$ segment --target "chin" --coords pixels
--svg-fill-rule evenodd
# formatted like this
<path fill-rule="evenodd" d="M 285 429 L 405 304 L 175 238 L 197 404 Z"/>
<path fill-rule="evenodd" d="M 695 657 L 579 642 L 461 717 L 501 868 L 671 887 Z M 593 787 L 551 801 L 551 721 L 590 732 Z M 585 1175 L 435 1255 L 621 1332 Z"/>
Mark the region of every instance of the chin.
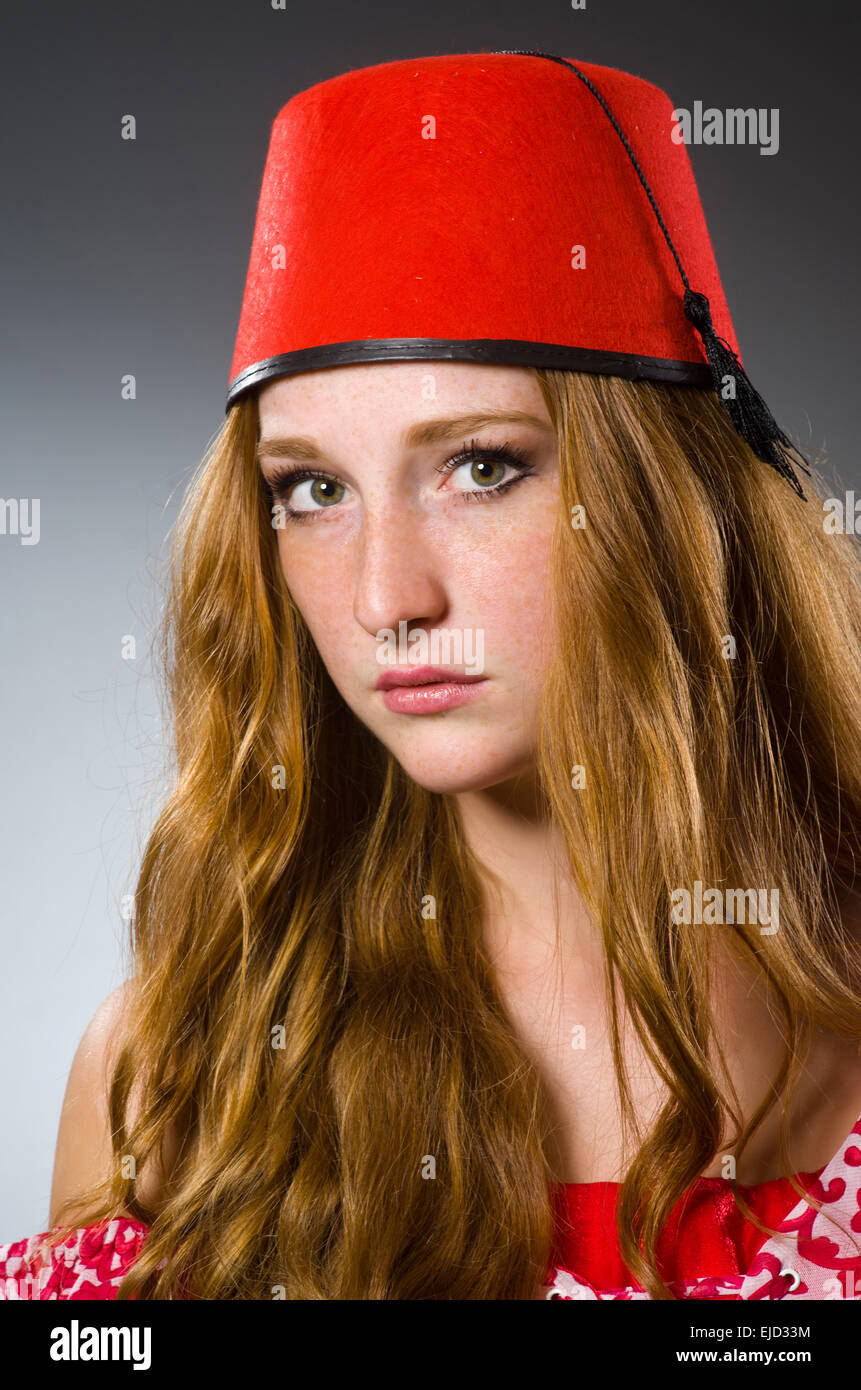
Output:
<path fill-rule="evenodd" d="M 455 741 L 445 747 L 419 751 L 415 748 L 392 747 L 391 751 L 408 777 L 428 791 L 440 794 L 453 794 L 484 790 L 515 778 L 522 771 L 524 764 L 522 749 L 513 750 L 510 758 L 501 757 L 499 748 L 493 749 L 493 756 L 482 757 L 473 740 L 462 745 Z"/>

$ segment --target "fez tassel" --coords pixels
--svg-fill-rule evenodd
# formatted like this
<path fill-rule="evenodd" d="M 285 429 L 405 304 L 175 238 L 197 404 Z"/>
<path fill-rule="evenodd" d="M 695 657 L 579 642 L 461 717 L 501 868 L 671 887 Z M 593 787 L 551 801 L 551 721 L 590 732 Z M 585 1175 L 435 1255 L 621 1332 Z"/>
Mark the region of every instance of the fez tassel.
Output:
<path fill-rule="evenodd" d="M 730 416 L 737 432 L 744 438 L 758 458 L 774 467 L 793 487 L 802 499 L 807 499 L 793 470 L 793 463 L 810 476 L 811 471 L 805 459 L 777 424 L 766 403 L 753 386 L 729 344 L 716 333 L 712 321 L 708 298 L 687 286 L 684 295 L 684 313 L 701 337 L 712 373 L 718 398 Z M 728 378 L 733 389 L 728 391 Z"/>
<path fill-rule="evenodd" d="M 728 342 L 717 334 L 713 324 L 709 299 L 703 294 L 692 290 L 679 255 L 662 216 L 653 192 L 627 137 L 604 97 L 587 75 L 575 64 L 560 56 L 536 50 L 501 50 L 496 52 L 515 55 L 540 57 L 567 67 L 587 87 L 601 107 L 620 140 L 648 199 L 656 220 L 674 260 L 684 287 L 684 312 L 703 342 L 719 401 L 728 413 L 736 431 L 749 445 L 757 457 L 769 464 L 790 484 L 803 501 L 807 499 L 793 470 L 793 462 L 809 475 L 811 471 L 806 460 L 777 424 L 764 400 L 754 388 Z M 732 379 L 731 391 L 726 378 Z"/>

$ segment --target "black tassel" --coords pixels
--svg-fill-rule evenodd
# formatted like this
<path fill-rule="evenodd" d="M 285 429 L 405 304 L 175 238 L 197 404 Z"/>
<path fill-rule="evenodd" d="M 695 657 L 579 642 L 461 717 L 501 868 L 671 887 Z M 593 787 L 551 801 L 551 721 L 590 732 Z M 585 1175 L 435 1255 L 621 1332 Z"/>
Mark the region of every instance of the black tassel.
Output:
<path fill-rule="evenodd" d="M 729 414 L 736 430 L 748 443 L 758 458 L 774 467 L 793 487 L 802 499 L 807 500 L 793 469 L 793 463 L 810 476 L 811 471 L 804 457 L 777 424 L 763 399 L 754 388 L 729 344 L 716 333 L 712 321 L 709 302 L 706 296 L 687 287 L 684 294 L 684 309 L 686 316 L 700 335 L 705 348 L 719 400 Z M 727 393 L 727 378 L 731 378 L 732 392 Z"/>
<path fill-rule="evenodd" d="M 498 50 L 499 53 L 541 57 L 567 67 L 587 87 L 603 109 L 620 140 L 648 199 L 658 224 L 674 259 L 684 286 L 684 312 L 699 334 L 704 345 L 718 398 L 728 413 L 737 432 L 744 438 L 758 458 L 772 466 L 793 488 L 802 500 L 807 500 L 793 469 L 794 464 L 811 476 L 807 461 L 777 424 L 762 397 L 757 393 L 729 344 L 715 333 L 707 296 L 692 290 L 677 252 L 647 180 L 624 132 L 606 101 L 589 77 L 567 59 L 535 50 Z M 732 378 L 732 394 L 726 394 L 728 377 Z"/>

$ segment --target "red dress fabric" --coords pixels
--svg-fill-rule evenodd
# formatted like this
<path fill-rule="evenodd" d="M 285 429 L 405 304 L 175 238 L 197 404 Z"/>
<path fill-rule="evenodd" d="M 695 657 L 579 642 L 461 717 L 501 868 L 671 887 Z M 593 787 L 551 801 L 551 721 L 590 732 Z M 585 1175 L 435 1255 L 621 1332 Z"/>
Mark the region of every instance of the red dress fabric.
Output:
<path fill-rule="evenodd" d="M 732 1181 L 722 1178 L 698 1178 L 676 1204 L 657 1244 L 657 1268 L 666 1282 L 696 1279 L 705 1268 L 714 1276 L 744 1274 L 769 1233 L 760 1231 L 735 1205 Z M 623 1261 L 616 1232 L 616 1207 L 621 1184 L 610 1182 L 558 1185 L 552 1190 L 557 1218 L 552 1264 L 573 1270 L 595 1288 L 611 1289 L 638 1285 Z M 792 1211 L 800 1199 L 789 1178 L 745 1186 L 736 1183 L 737 1190 L 758 1218 L 773 1229 Z M 796 1175 L 801 1186 L 809 1191 L 825 1168 Z"/>
<path fill-rule="evenodd" d="M 659 1240 L 656 1252 L 657 1267 L 674 1298 L 784 1301 L 861 1299 L 861 1116 L 830 1161 L 817 1171 L 797 1175 L 803 1194 L 797 1194 L 787 1178 L 740 1189 L 752 1210 L 774 1233 L 762 1232 L 737 1211 L 728 1179 L 697 1179 L 678 1202 Z M 544 1291 L 545 1298 L 573 1301 L 647 1299 L 651 1297 L 623 1265 L 614 1229 L 619 1184 L 600 1183 L 580 1185 L 557 1185 L 552 1194 L 558 1218 L 555 1247 Z"/>
<path fill-rule="evenodd" d="M 75 1229 L 60 1245 L 52 1246 L 46 1242 L 51 1232 L 43 1232 L 0 1247 L 0 1300 L 106 1300 L 115 1298 L 118 1286 L 139 1255 L 149 1229 L 147 1225 L 131 1218 L 119 1218 Z"/>

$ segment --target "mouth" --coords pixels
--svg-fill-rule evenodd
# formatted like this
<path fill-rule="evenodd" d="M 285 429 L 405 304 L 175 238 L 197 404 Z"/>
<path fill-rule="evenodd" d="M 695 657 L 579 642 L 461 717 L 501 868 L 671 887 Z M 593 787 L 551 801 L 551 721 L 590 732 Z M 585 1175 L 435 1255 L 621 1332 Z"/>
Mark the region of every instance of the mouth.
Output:
<path fill-rule="evenodd" d="M 392 712 L 410 714 L 426 714 L 438 712 L 471 702 L 479 696 L 487 682 L 487 677 L 450 671 L 440 668 L 419 667 L 408 669 L 385 671 L 377 680 L 376 689 L 381 692 L 383 704 Z"/>

